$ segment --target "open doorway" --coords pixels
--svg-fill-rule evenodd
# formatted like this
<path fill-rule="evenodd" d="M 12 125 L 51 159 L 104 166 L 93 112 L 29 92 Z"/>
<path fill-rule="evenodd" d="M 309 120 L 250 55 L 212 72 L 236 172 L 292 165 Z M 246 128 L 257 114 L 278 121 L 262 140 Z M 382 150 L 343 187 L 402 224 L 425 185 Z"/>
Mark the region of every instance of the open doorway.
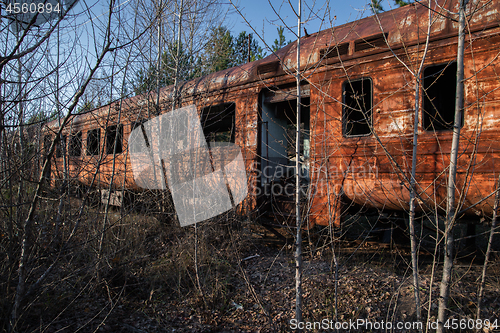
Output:
<path fill-rule="evenodd" d="M 260 139 L 260 174 L 261 198 L 264 203 L 293 202 L 295 191 L 296 160 L 295 151 L 297 114 L 296 87 L 283 87 L 275 91 L 266 90 L 261 93 L 261 116 Z M 302 133 L 301 138 L 300 163 L 299 171 L 301 178 L 302 193 L 306 193 L 310 180 L 309 175 L 310 161 L 310 108 L 309 87 L 304 85 L 302 89 L 301 117 L 300 121 Z M 284 205 L 280 204 L 281 210 L 289 210 Z"/>

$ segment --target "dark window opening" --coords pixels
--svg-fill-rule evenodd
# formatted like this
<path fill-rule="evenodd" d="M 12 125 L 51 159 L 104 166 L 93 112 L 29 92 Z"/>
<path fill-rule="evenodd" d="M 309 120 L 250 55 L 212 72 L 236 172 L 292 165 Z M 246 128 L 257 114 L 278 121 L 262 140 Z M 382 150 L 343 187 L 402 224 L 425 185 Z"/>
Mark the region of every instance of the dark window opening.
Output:
<path fill-rule="evenodd" d="M 344 44 L 339 44 L 329 48 L 320 50 L 320 57 L 321 59 L 325 58 L 327 59 L 334 58 L 338 58 L 338 57 L 343 55 L 347 55 L 349 50 L 349 43 L 342 43 Z"/>
<path fill-rule="evenodd" d="M 269 73 L 273 73 L 277 71 L 279 67 L 280 62 L 278 61 L 274 61 L 276 62 L 272 62 L 260 65 L 259 67 L 258 65 L 257 72 L 260 76 L 261 75 Z"/>
<path fill-rule="evenodd" d="M 207 142 L 235 142 L 235 103 L 228 103 L 215 106 L 206 107 L 202 110 L 201 119 L 204 134 L 206 138 Z"/>
<path fill-rule="evenodd" d="M 344 82 L 343 87 L 343 135 L 348 137 L 351 136 L 371 135 L 372 119 L 372 82 L 370 78 L 357 80 Z"/>
<path fill-rule="evenodd" d="M 66 136 L 62 136 L 60 140 L 57 145 L 56 150 L 56 158 L 60 158 L 65 154 L 66 142 Z"/>
<path fill-rule="evenodd" d="M 452 130 L 454 121 L 456 98 L 456 79 L 457 65 L 454 61 L 453 63 L 431 66 L 424 69 L 422 84 L 423 84 L 423 99 L 422 103 L 423 113 L 423 125 L 424 129 L 429 131 L 438 130 Z"/>
<path fill-rule="evenodd" d="M 82 133 L 81 131 L 70 137 L 69 146 L 69 156 L 74 156 L 76 157 L 81 156 L 82 144 Z"/>
<path fill-rule="evenodd" d="M 100 144 L 100 130 L 98 129 L 94 129 L 87 132 L 87 155 L 91 156 L 92 155 L 97 155 L 99 154 Z"/>
<path fill-rule="evenodd" d="M 122 144 L 123 130 L 123 126 L 121 125 L 115 125 L 107 127 L 106 132 L 106 154 L 122 153 Z"/>
<path fill-rule="evenodd" d="M 50 148 L 50 147 L 52 143 L 52 139 L 51 135 L 45 135 L 43 139 L 43 143 L 44 147 L 43 148 L 45 156 L 47 159 Z M 46 171 L 43 176 L 44 177 L 47 179 L 50 179 L 51 171 L 51 162 L 49 159 L 48 163 L 48 167 L 46 170 Z"/>
<path fill-rule="evenodd" d="M 388 35 L 388 33 L 384 33 L 376 35 L 365 38 L 362 38 L 358 40 L 355 41 L 354 46 L 355 52 L 366 50 L 370 50 L 373 49 L 386 47 L 387 49 L 387 42 L 386 42 Z"/>

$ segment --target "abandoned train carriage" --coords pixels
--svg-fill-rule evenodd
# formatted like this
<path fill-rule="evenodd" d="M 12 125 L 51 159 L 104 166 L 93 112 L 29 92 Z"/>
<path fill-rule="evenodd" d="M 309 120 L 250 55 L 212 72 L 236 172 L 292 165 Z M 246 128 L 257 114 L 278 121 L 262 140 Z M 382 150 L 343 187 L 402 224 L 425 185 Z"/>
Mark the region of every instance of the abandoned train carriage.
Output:
<path fill-rule="evenodd" d="M 457 17 L 458 1 L 432 1 L 413 4 L 316 33 L 301 39 L 302 103 L 302 173 L 308 196 L 308 217 L 311 225 L 339 224 L 346 203 L 355 203 L 379 209 L 403 210 L 409 207 L 409 177 L 411 169 L 412 143 L 418 69 L 424 55 L 417 101 L 419 105 L 417 185 L 420 208 L 440 211 L 445 205 L 447 169 L 451 144 L 456 92 Z M 296 120 L 296 42 L 263 59 L 180 84 L 177 96 L 179 106 L 194 104 L 198 109 L 206 137 L 211 141 L 232 141 L 241 147 L 249 179 L 249 194 L 241 207 L 253 210 L 276 195 L 276 183 L 286 189 L 294 172 L 293 140 Z M 457 193 L 464 210 L 473 215 L 491 214 L 497 173 L 495 167 L 499 158 L 500 93 L 499 88 L 500 3 L 482 0 L 467 4 L 467 31 L 465 57 L 465 96 L 457 184 Z M 70 176 L 87 185 L 108 188 L 111 182 L 114 189 L 126 188 L 139 190 L 134 182 L 127 150 L 127 138 L 132 130 L 146 120 L 172 109 L 173 87 L 160 89 L 158 97 L 154 92 L 115 102 L 91 112 L 75 116 L 64 132 L 61 148 L 57 151 L 52 169 L 53 178 L 63 169 L 63 154 L 67 153 Z M 58 125 L 56 121 L 47 125 L 46 140 Z"/>

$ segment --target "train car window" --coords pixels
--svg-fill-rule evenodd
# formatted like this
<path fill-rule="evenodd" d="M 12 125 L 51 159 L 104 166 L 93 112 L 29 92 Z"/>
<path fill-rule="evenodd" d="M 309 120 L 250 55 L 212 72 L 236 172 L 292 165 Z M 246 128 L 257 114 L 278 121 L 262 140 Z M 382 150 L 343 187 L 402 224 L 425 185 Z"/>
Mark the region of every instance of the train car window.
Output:
<path fill-rule="evenodd" d="M 87 154 L 88 156 L 97 155 L 99 154 L 100 146 L 100 129 L 92 129 L 94 130 L 89 130 L 87 133 Z"/>
<path fill-rule="evenodd" d="M 354 42 L 354 50 L 355 52 L 367 50 L 371 50 L 379 48 L 387 48 L 387 43 L 388 33 L 383 33 L 364 38 L 359 39 Z"/>
<path fill-rule="evenodd" d="M 123 127 L 120 123 L 120 125 L 115 125 L 107 127 L 106 132 L 106 154 L 121 153 L 123 149 L 122 144 L 123 131 Z M 116 147 L 115 145 L 116 142 Z"/>
<path fill-rule="evenodd" d="M 343 43 L 341 44 L 337 44 L 328 48 L 320 50 L 320 58 L 323 59 L 337 59 L 341 56 L 347 55 L 349 51 L 349 43 Z"/>
<path fill-rule="evenodd" d="M 208 143 L 213 142 L 235 142 L 235 103 L 227 103 L 214 106 L 210 106 L 202 109 L 201 116 L 201 120 L 204 134 Z"/>
<path fill-rule="evenodd" d="M 455 61 L 451 63 L 431 66 L 424 69 L 422 82 L 423 90 L 423 98 L 422 102 L 423 114 L 423 128 L 428 131 L 452 130 L 453 126 L 455 113 L 456 85 L 456 77 L 457 65 Z"/>
<path fill-rule="evenodd" d="M 357 80 L 349 80 L 344 82 L 343 87 L 343 114 L 342 118 L 343 124 L 343 135 L 347 137 L 370 135 L 371 133 L 372 121 L 372 81 L 369 77 Z"/>
<path fill-rule="evenodd" d="M 70 137 L 70 138 L 68 150 L 69 150 L 69 156 L 73 156 L 76 157 L 81 156 L 82 144 L 82 133 L 81 131 Z"/>
<path fill-rule="evenodd" d="M 257 71 L 258 75 L 262 75 L 271 73 L 275 73 L 279 68 L 280 63 L 279 61 L 275 61 L 273 62 L 267 63 L 260 65 L 257 67 Z"/>
<path fill-rule="evenodd" d="M 56 150 L 56 158 L 60 158 L 64 155 L 66 146 L 66 137 L 67 136 L 63 135 L 57 145 Z"/>

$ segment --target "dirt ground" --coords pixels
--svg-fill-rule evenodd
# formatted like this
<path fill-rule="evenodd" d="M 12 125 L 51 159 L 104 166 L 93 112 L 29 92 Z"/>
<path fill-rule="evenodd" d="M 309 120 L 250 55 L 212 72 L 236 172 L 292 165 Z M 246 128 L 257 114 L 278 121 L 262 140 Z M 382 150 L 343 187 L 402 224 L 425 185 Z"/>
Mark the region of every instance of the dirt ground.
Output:
<path fill-rule="evenodd" d="M 183 228 L 131 213 L 122 215 L 117 210 L 108 216 L 105 237 L 101 238 L 102 211 L 92 210 L 72 240 L 74 246 L 56 250 L 57 243 L 35 244 L 40 264 L 30 271 L 31 284 L 55 258 L 58 263 L 41 289 L 25 303 L 19 331 L 31 332 L 288 332 L 302 324 L 310 332 L 414 332 L 416 327 L 410 327 L 416 319 L 410 260 L 406 246 L 382 246 L 368 242 L 334 243 L 334 252 L 328 240 L 305 238 L 303 256 L 303 323 L 295 323 L 295 261 L 293 244 L 263 241 L 250 222 L 241 223 L 228 216 L 225 220 L 202 223 L 198 228 Z M 500 325 L 500 260 L 495 255 L 488 269 L 480 322 L 474 321 L 483 259 L 460 258 L 455 261 L 450 304 L 450 324 L 477 324 L 484 333 L 498 331 L 487 323 Z M 430 254 L 421 254 L 420 259 L 420 293 L 423 317 L 432 325 L 436 321 L 441 265 L 434 265 Z M 70 231 L 75 218 L 70 216 L 64 226 Z M 459 325 L 453 332 L 469 332 L 473 330 Z M 4 305 L 9 304 L 13 296 L 1 298 Z M 8 288 L 14 296 L 15 287 L 13 282 Z"/>
<path fill-rule="evenodd" d="M 80 299 L 71 316 L 63 315 L 47 328 L 46 332 L 94 331 L 103 332 L 272 332 L 289 331 L 296 327 L 291 320 L 295 317 L 295 262 L 291 246 L 275 246 L 258 245 L 250 247 L 239 257 L 227 263 L 227 271 L 216 280 L 193 282 L 193 288 L 180 295 L 166 286 L 155 284 L 148 293 L 141 284 L 141 275 L 149 274 L 144 268 L 146 263 L 153 270 L 155 262 L 130 263 L 126 270 L 121 270 L 116 276 L 110 275 L 101 287 L 106 290 L 96 290 L 95 298 L 90 295 Z M 415 321 L 414 294 L 406 258 L 388 251 L 376 253 L 349 256 L 344 254 L 338 257 L 340 265 L 336 282 L 331 253 L 306 254 L 304 262 L 303 284 L 304 322 L 319 322 L 313 331 L 332 331 L 336 322 L 344 324 L 365 320 L 375 326 L 370 330 L 368 326 L 344 326 L 341 332 L 390 331 L 381 329 L 394 325 L 391 332 L 414 332 L 414 328 L 396 329 L 398 321 L 408 325 Z M 452 293 L 451 319 L 465 320 L 473 319 L 476 309 L 477 280 L 481 267 L 475 264 L 456 263 L 454 274 L 455 280 Z M 500 279 L 497 260 L 491 267 L 481 319 L 489 319 L 492 323 L 499 318 L 500 302 Z M 421 293 L 424 317 L 430 314 L 430 322 L 436 321 L 439 271 L 432 283 L 433 299 L 429 302 L 429 291 L 431 284 L 432 265 L 425 263 L 421 272 Z M 493 332 L 490 328 L 484 326 L 482 332 Z M 221 284 L 216 287 L 207 283 Z M 459 330 L 463 332 L 472 331 L 467 329 Z"/>

